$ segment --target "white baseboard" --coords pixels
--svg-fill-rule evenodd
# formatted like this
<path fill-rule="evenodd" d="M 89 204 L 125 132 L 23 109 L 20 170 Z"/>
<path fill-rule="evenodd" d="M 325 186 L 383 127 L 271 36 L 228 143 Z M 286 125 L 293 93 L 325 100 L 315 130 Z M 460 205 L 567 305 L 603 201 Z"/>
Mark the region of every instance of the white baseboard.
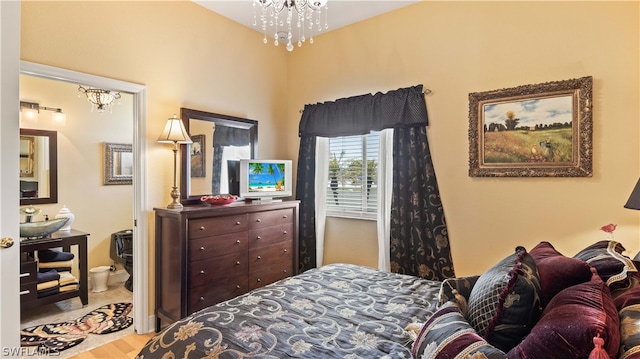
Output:
<path fill-rule="evenodd" d="M 107 284 L 108 282 L 108 285 L 121 283 L 126 281 L 129 277 L 129 275 L 125 269 L 120 269 L 113 272 L 110 272 L 109 278 Z"/>

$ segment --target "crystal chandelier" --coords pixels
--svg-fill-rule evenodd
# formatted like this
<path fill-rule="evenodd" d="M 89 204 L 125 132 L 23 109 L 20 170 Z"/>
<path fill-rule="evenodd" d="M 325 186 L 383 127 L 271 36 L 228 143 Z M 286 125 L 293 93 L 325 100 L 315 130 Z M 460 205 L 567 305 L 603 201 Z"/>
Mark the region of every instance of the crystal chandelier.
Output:
<path fill-rule="evenodd" d="M 317 25 L 317 31 L 321 31 L 328 28 L 327 19 L 327 0 L 254 0 L 253 4 L 254 8 L 254 18 L 253 25 L 258 26 L 258 18 L 261 23 L 261 27 L 264 33 L 263 43 L 268 43 L 267 36 L 268 29 L 272 32 L 274 40 L 274 45 L 278 46 L 281 40 L 286 41 L 286 47 L 287 51 L 293 51 L 293 41 L 294 31 L 297 35 L 297 44 L 299 48 L 306 40 L 305 31 L 313 29 L 314 25 Z M 324 25 L 321 24 L 321 17 L 324 8 Z M 309 42 L 313 44 L 313 35 L 310 33 Z M 295 21 L 294 19 L 294 12 L 297 14 Z M 256 14 L 260 12 L 259 16 Z"/>
<path fill-rule="evenodd" d="M 87 99 L 92 105 L 91 109 L 92 113 L 95 110 L 101 113 L 105 111 L 108 106 L 112 105 L 114 101 L 121 98 L 120 92 L 109 90 L 94 88 L 84 88 L 83 86 L 79 86 L 78 91 L 81 93 L 86 95 Z"/>

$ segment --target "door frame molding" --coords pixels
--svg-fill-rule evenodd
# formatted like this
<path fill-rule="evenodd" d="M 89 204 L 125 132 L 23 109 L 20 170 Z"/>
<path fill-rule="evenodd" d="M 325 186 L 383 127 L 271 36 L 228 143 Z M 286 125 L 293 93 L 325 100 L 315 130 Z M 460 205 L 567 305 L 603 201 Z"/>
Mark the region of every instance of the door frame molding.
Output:
<path fill-rule="evenodd" d="M 147 149 L 146 129 L 147 119 L 147 91 L 144 85 L 117 80 L 85 73 L 24 61 L 20 61 L 20 74 L 94 87 L 109 89 L 132 94 L 133 98 L 133 182 L 134 201 L 133 216 L 133 234 L 138 240 L 133 241 L 134 259 L 133 275 L 135 279 L 133 295 L 134 313 L 134 329 L 138 334 L 148 333 L 153 329 L 153 318 L 148 317 L 149 309 L 148 276 L 149 272 L 148 239 L 148 219 L 145 213 L 148 206 L 147 169 L 146 157 Z"/>

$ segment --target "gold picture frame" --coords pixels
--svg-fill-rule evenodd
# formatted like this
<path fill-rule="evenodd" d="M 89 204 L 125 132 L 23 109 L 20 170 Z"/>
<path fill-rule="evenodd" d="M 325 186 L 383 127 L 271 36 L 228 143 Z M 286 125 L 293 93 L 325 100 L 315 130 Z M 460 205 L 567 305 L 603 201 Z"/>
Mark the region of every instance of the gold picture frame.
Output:
<path fill-rule="evenodd" d="M 474 177 L 592 177 L 592 76 L 581 78 L 537 84 L 469 94 L 469 176 Z"/>

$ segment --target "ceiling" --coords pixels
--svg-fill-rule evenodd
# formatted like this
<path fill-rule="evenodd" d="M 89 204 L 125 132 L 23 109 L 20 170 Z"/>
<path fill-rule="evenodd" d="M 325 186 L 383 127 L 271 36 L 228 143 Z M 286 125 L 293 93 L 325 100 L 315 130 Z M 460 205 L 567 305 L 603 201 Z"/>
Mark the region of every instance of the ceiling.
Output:
<path fill-rule="evenodd" d="M 385 1 L 377 0 L 328 0 L 327 20 L 329 28 L 321 33 L 327 32 L 394 10 L 417 2 L 421 0 L 389 0 Z M 254 9 L 252 4 L 253 0 L 191 0 L 194 2 L 208 9 L 259 32 L 263 31 L 258 27 L 253 25 L 254 17 Z M 317 36 L 319 33 L 315 25 L 311 34 L 307 32 L 307 37 L 310 35 Z M 258 17 L 260 12 L 256 11 Z M 324 9 L 322 17 L 324 18 Z"/>

